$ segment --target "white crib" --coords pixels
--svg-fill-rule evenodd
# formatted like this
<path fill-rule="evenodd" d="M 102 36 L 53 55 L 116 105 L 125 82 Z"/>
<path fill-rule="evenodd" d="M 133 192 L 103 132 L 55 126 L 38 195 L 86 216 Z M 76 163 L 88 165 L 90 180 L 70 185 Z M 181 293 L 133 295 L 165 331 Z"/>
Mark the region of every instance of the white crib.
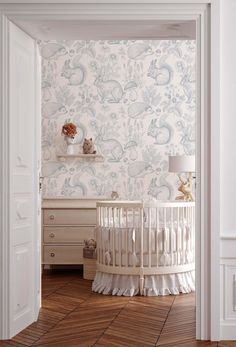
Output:
<path fill-rule="evenodd" d="M 92 289 L 96 292 L 106 294 L 131 296 L 136 294 L 145 295 L 160 295 L 188 293 L 195 289 L 194 277 L 195 221 L 195 202 L 171 202 L 109 201 L 99 201 L 97 205 L 97 226 L 96 230 L 97 250 L 97 270 Z"/>

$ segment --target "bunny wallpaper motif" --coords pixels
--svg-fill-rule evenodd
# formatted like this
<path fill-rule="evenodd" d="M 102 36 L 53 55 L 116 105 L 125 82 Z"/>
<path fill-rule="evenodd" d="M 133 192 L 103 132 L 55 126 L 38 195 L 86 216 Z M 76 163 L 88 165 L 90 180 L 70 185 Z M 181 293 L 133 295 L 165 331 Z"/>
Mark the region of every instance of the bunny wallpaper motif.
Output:
<path fill-rule="evenodd" d="M 155 198 L 160 200 L 174 199 L 178 185 L 178 176 L 168 172 L 168 155 L 195 154 L 195 109 L 196 105 L 195 94 L 195 69 L 196 47 L 195 41 L 158 40 L 152 41 L 79 41 L 54 41 L 40 42 L 42 61 L 42 174 L 45 176 L 43 190 L 44 197 L 53 197 L 72 196 L 88 198 L 110 197 L 112 191 L 117 191 L 120 197 L 126 199 L 144 199 Z M 93 138 L 97 152 L 104 156 L 104 162 L 82 161 L 71 159 L 61 163 L 57 157 L 57 152 L 62 152 L 66 150 L 65 140 L 61 133 L 62 126 L 67 120 L 77 125 L 76 145 L 78 152 L 82 153 L 83 138 Z"/>

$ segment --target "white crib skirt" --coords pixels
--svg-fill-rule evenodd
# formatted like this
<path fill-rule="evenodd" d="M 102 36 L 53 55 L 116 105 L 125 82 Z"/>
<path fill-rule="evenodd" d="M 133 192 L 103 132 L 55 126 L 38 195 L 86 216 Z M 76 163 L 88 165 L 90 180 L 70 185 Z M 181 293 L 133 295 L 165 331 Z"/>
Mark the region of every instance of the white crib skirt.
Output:
<path fill-rule="evenodd" d="M 189 293 L 195 290 L 195 271 L 191 271 L 187 272 L 175 274 L 157 275 L 144 275 L 144 290 L 143 294 L 146 296 L 170 295 L 171 294 L 176 295 L 182 293 Z M 130 296 L 134 296 L 140 293 L 139 287 L 140 281 L 140 277 L 136 275 L 122 275 L 110 274 L 97 271 L 95 278 L 92 285 L 92 291 L 107 295 Z"/>
<path fill-rule="evenodd" d="M 132 296 L 136 296 L 139 292 L 139 281 L 140 277 L 136 275 L 117 275 L 105 273 L 98 271 L 97 270 L 92 286 L 92 290 L 95 292 L 101 293 L 105 295 Z"/>

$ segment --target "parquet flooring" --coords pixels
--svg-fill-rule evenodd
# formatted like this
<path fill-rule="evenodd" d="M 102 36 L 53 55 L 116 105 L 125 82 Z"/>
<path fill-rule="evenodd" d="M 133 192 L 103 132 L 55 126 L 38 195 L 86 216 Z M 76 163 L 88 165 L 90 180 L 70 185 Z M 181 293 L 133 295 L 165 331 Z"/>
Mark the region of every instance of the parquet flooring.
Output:
<path fill-rule="evenodd" d="M 47 271 L 43 276 L 42 287 L 43 301 L 38 321 L 10 340 L 0 341 L 0 347 L 25 347 L 29 346 L 46 347 L 150 347 L 158 346 L 163 347 L 236 347 L 236 341 L 228 341 L 216 343 L 195 341 L 195 303 L 194 294 L 159 297 L 124 297 L 108 296 L 92 293 L 91 288 L 91 281 L 83 280 L 81 272 L 59 271 Z"/>

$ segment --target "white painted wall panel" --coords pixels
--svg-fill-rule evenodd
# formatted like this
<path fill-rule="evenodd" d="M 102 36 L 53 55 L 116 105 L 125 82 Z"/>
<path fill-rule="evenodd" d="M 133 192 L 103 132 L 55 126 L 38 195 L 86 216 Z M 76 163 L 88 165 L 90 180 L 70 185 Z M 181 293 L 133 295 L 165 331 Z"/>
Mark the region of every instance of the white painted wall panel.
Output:
<path fill-rule="evenodd" d="M 236 46 L 235 41 L 236 23 L 235 19 L 236 7 L 236 0 L 222 0 L 221 13 L 221 97 L 221 212 L 222 232 L 236 232 L 236 205 L 235 201 L 236 193 L 236 171 L 235 167 L 236 161 L 236 135 L 236 116 L 235 103 L 236 81 Z"/>

